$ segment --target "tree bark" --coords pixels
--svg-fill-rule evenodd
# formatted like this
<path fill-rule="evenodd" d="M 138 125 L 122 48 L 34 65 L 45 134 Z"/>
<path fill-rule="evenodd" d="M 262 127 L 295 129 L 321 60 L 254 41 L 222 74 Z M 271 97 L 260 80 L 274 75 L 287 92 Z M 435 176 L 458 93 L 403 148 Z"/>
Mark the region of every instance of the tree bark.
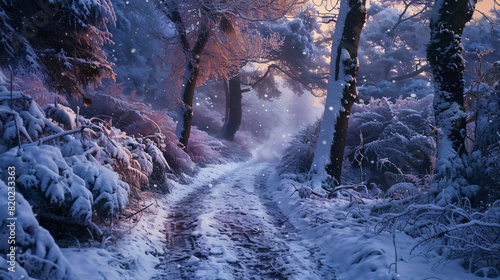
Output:
<path fill-rule="evenodd" d="M 241 124 L 242 118 L 242 92 L 240 80 L 239 81 L 239 75 L 229 80 L 229 86 L 228 95 L 229 99 L 226 99 L 226 108 L 227 112 L 225 121 L 222 130 L 222 137 L 229 140 L 234 140 L 234 135 L 238 130 Z"/>
<path fill-rule="evenodd" d="M 469 7 L 469 0 L 442 0 L 436 2 L 431 20 L 431 42 L 427 49 L 427 57 L 431 65 L 435 81 L 436 94 L 434 102 L 435 116 L 438 127 L 442 129 L 445 137 L 452 142 L 452 148 L 462 156 L 465 152 L 465 147 L 464 143 L 465 137 L 465 123 L 466 116 L 464 108 L 464 87 L 463 72 L 465 68 L 464 61 L 462 56 L 463 48 L 461 40 L 462 33 L 466 23 L 471 19 L 474 11 L 474 7 Z M 453 120 L 447 118 L 454 116 Z"/>
<path fill-rule="evenodd" d="M 229 117 L 229 112 L 230 108 L 229 104 L 230 96 L 228 85 L 228 81 L 226 80 L 224 80 L 223 85 L 224 85 L 225 101 L 225 111 L 224 124 Z"/>
<path fill-rule="evenodd" d="M 191 51 L 187 54 L 186 63 L 186 68 L 183 79 L 182 98 L 183 105 L 181 108 L 182 121 L 177 122 L 176 134 L 181 144 L 186 148 L 187 148 L 189 140 L 193 115 L 193 102 L 197 79 L 199 75 L 199 67 L 200 57 L 207 42 L 210 36 L 210 31 L 204 27 L 198 36 L 197 42 Z"/>
<path fill-rule="evenodd" d="M 442 133 L 438 140 L 438 161 L 434 178 L 434 183 L 431 187 L 431 194 L 435 195 L 439 204 L 449 204 L 464 192 L 463 188 L 467 183 L 464 178 L 465 162 L 463 158 L 466 153 L 465 147 L 466 125 L 466 115 L 464 107 L 464 83 L 463 74 L 465 67 L 462 55 L 463 49 L 461 39 L 463 30 L 466 24 L 472 17 L 476 0 L 438 0 L 433 9 L 430 23 L 431 33 L 431 40 L 427 50 L 427 58 L 431 66 L 435 81 L 435 89 L 434 106 L 436 123 Z"/>
<path fill-rule="evenodd" d="M 180 112 L 180 118 L 177 124 L 176 131 L 176 135 L 183 147 L 187 149 L 193 116 L 193 106 L 194 92 L 199 74 L 199 68 L 200 58 L 207 43 L 212 34 L 211 30 L 204 22 L 200 23 L 200 30 L 195 44 L 193 48 L 191 48 L 188 38 L 186 29 L 176 1 L 165 1 L 164 3 L 166 7 L 166 15 L 174 25 L 183 51 L 186 57 L 185 71 L 183 77 L 183 81 L 181 94 L 182 100 L 182 105 L 179 110 Z"/>
<path fill-rule="evenodd" d="M 325 170 L 327 175 L 331 178 L 330 184 L 340 184 L 341 180 L 342 165 L 350 111 L 353 103 L 357 96 L 356 79 L 359 66 L 357 56 L 359 41 L 362 29 L 366 19 L 366 0 L 342 0 L 337 23 L 336 29 L 336 33 L 333 38 L 332 47 L 332 60 L 325 112 L 322 123 L 316 151 L 311 168 L 311 173 L 315 173 L 321 175 Z M 337 32 L 342 32 L 340 37 Z M 326 127 L 331 125 L 334 127 Z"/>

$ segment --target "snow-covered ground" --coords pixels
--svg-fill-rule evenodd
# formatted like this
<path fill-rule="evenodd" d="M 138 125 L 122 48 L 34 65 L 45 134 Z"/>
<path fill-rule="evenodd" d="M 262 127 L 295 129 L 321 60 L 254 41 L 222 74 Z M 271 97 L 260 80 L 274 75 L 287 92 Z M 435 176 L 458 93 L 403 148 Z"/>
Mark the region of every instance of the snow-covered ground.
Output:
<path fill-rule="evenodd" d="M 146 206 L 154 204 L 133 217 L 134 221 L 122 222 L 118 225 L 117 240 L 108 242 L 105 248 L 84 248 L 80 249 L 72 248 L 61 249 L 64 255 L 73 266 L 75 271 L 81 279 L 150 279 L 160 272 L 154 268 L 160 264 L 160 256 L 165 253 L 166 236 L 165 223 L 167 218 L 173 207 L 186 196 L 198 188 L 205 186 L 207 182 L 216 179 L 233 165 L 213 165 L 202 169 L 188 186 L 173 181 L 174 188 L 170 194 L 162 197 L 154 197 L 146 199 L 141 205 Z"/>
<path fill-rule="evenodd" d="M 321 248 L 316 258 L 323 263 L 330 264 L 336 268 L 336 279 L 362 279 L 379 280 L 400 279 L 411 280 L 434 279 L 439 280 L 484 279 L 470 274 L 456 261 L 447 260 L 426 246 L 418 246 L 410 253 L 420 240 L 415 239 L 397 231 L 395 235 L 385 232 L 377 235 L 373 232 L 375 224 L 369 221 L 369 212 L 377 201 L 363 200 L 367 204 L 352 207 L 349 199 L 326 199 L 314 197 L 302 199 L 295 192 L 294 181 L 279 178 L 275 175 L 271 175 L 266 183 L 268 193 L 277 202 L 282 212 L 296 228 L 300 229 L 300 235 L 303 239 L 305 246 Z M 395 271 L 397 261 L 397 274 Z"/>
<path fill-rule="evenodd" d="M 187 186 L 176 183 L 173 192 L 163 198 L 149 198 L 143 205 L 154 203 L 151 207 L 132 218 L 140 220 L 135 224 L 122 223 L 118 241 L 110 241 L 106 249 L 62 249 L 64 254 L 82 279 L 451 279 L 477 279 L 468 273 L 456 262 L 446 260 L 424 247 L 419 247 L 409 254 L 418 241 L 399 232 L 394 236 L 388 233 L 374 235 L 373 224 L 359 223 L 359 219 L 374 202 L 367 202 L 359 212 L 350 210 L 348 200 L 339 199 L 329 200 L 317 198 L 302 199 L 295 193 L 291 181 L 279 179 L 274 173 L 274 163 L 243 162 L 209 166 L 202 169 Z M 396 276 L 394 237 L 398 256 Z"/>
<path fill-rule="evenodd" d="M 310 279 L 325 279 L 334 274 L 333 270 L 318 263 L 313 253 L 319 249 L 312 247 L 305 247 L 297 231 L 277 209 L 272 201 L 263 196 L 261 183 L 272 166 L 268 164 L 248 163 L 235 163 L 220 167 L 217 178 L 206 178 L 204 185 L 194 187 L 192 192 L 179 201 L 170 214 L 166 222 L 167 238 L 167 251 L 160 266 L 164 271 L 155 279 Z"/>

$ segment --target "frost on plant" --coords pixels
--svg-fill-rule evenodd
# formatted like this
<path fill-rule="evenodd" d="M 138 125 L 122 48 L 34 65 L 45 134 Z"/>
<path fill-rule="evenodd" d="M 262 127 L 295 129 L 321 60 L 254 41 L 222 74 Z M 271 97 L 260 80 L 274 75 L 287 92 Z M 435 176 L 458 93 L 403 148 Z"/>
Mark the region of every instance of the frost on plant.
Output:
<path fill-rule="evenodd" d="M 53 215 L 66 218 L 76 223 L 88 224 L 91 220 L 93 198 L 90 192 L 86 187 L 85 181 L 75 173 L 62 156 L 60 151 L 57 147 L 45 145 L 40 146 L 26 145 L 21 149 L 15 148 L 0 154 L 0 169 L 2 170 L 1 179 L 5 182 L 8 176 L 7 171 L 9 166 L 15 166 L 18 178 L 17 183 L 19 190 L 35 208 L 35 211 L 46 211 Z"/>
<path fill-rule="evenodd" d="M 63 256 L 58 246 L 48 231 L 40 226 L 37 221 L 31 208 L 31 204 L 18 192 L 16 195 L 16 245 L 17 249 L 16 254 L 16 273 L 7 272 L 7 260 L 4 258 L 10 253 L 7 242 L 0 243 L 0 278 L 13 280 L 18 279 L 52 279 L 56 280 L 71 279 L 78 279 L 67 259 Z M 10 233 L 7 228 L 8 220 L 8 212 L 2 210 L 0 213 L 0 239 L 6 241 Z M 0 180 L 0 205 L 1 209 L 7 209 L 8 203 L 7 186 Z"/>

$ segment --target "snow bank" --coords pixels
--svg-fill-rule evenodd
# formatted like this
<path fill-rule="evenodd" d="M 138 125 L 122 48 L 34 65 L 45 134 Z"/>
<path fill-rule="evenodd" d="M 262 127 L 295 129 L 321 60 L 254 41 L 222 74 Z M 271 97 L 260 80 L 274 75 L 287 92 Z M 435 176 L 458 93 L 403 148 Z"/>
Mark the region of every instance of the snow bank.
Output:
<path fill-rule="evenodd" d="M 301 230 L 301 234 L 304 238 L 304 242 L 309 248 L 316 247 L 320 248 L 319 254 L 321 263 L 333 263 L 336 267 L 336 279 L 379 279 L 383 280 L 398 279 L 420 280 L 425 279 L 483 279 L 468 273 L 461 265 L 460 260 L 450 260 L 439 254 L 439 250 L 424 246 L 416 247 L 420 241 L 397 229 L 394 235 L 388 232 L 383 232 L 377 235 L 374 230 L 375 221 L 371 221 L 370 212 L 373 207 L 381 201 L 364 199 L 364 204 L 349 201 L 349 197 L 342 197 L 330 200 L 322 198 L 300 198 L 295 192 L 293 185 L 300 186 L 297 182 L 287 179 L 281 179 L 275 174 L 270 176 L 266 183 L 268 189 L 283 212 L 294 226 Z M 397 274 L 395 271 L 397 262 Z"/>

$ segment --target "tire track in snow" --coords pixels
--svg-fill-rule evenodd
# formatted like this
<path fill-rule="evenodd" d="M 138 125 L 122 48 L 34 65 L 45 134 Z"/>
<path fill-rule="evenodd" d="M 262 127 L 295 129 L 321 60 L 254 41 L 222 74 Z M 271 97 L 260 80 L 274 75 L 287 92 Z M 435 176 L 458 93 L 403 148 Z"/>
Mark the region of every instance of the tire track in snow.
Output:
<path fill-rule="evenodd" d="M 261 184 L 264 171 L 273 167 L 269 164 L 261 164 L 239 163 L 237 167 L 196 189 L 173 207 L 166 224 L 167 245 L 166 254 L 159 268 L 161 272 L 156 279 L 333 279 L 333 270 L 316 262 L 313 253 L 302 245 L 296 229 L 287 221 L 285 216 L 279 212 L 278 208 L 262 189 Z"/>

